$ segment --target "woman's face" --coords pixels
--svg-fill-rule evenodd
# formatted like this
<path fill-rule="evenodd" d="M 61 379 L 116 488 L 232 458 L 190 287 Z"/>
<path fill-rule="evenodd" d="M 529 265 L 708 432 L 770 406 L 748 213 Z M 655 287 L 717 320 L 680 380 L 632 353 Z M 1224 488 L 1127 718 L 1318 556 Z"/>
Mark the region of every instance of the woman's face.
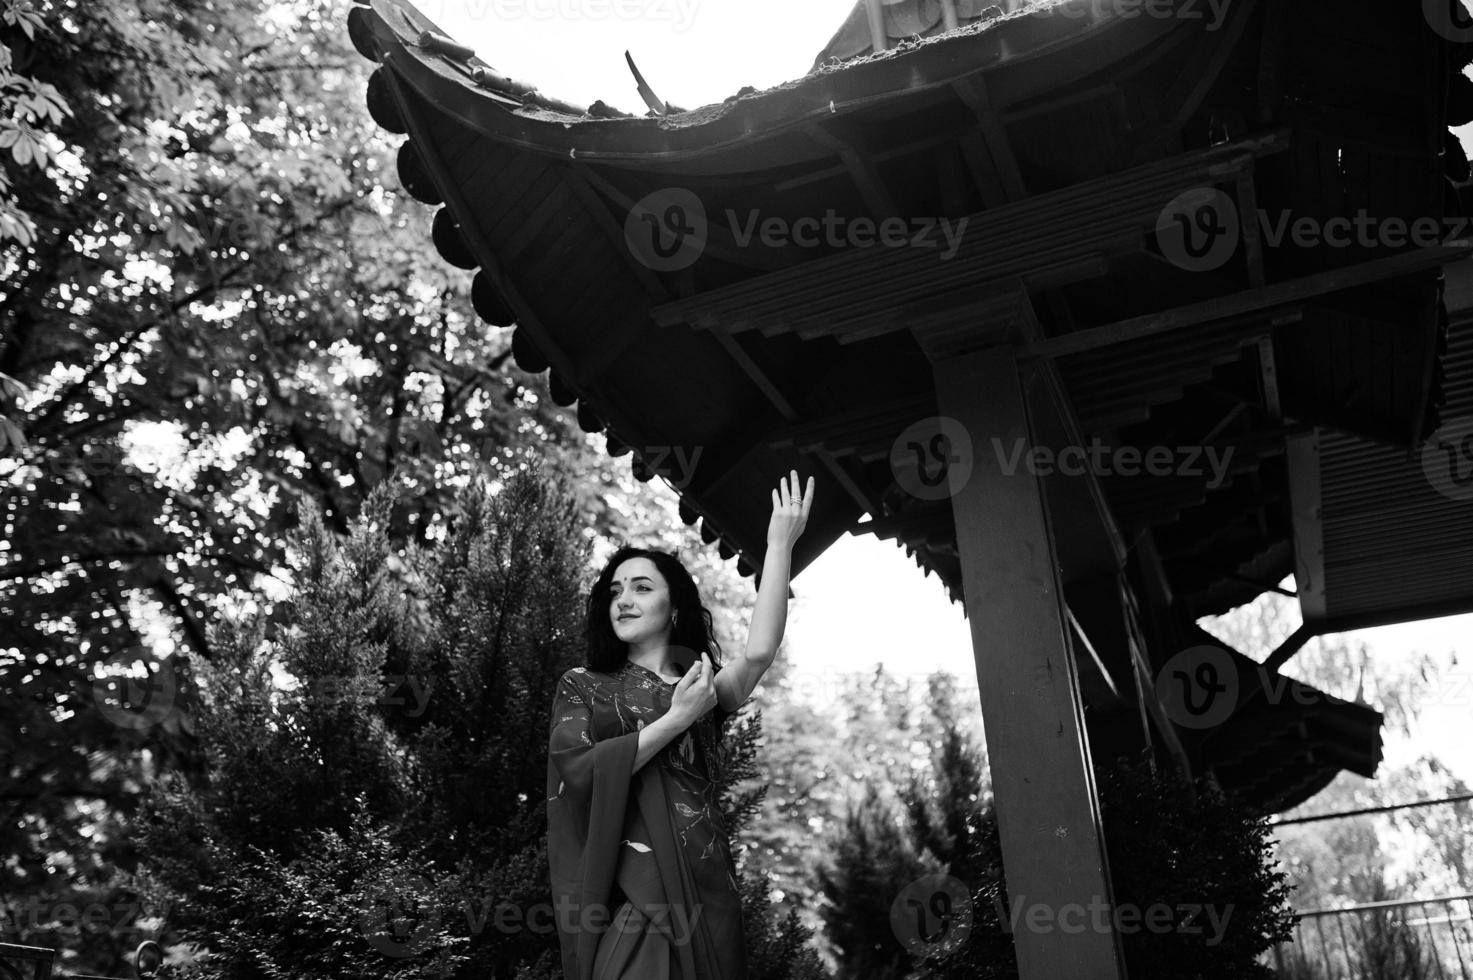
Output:
<path fill-rule="evenodd" d="M 632 643 L 658 636 L 669 629 L 672 609 L 670 592 L 666 581 L 653 562 L 646 558 L 636 557 L 622 562 L 616 569 L 610 585 L 611 597 L 609 613 L 615 634 L 621 641 Z"/>

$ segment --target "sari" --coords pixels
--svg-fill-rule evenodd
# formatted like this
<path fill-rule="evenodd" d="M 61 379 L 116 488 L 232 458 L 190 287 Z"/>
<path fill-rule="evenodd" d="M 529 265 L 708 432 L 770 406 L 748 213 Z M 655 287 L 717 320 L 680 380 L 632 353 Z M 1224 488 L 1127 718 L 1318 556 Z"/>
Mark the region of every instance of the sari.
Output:
<path fill-rule="evenodd" d="M 633 773 L 640 729 L 670 709 L 674 685 L 646 667 L 627 661 L 612 673 L 574 667 L 560 678 L 551 715 L 547 780 L 548 858 L 565 980 L 745 980 L 747 973 L 740 901 L 725 821 L 714 780 L 721 728 L 730 716 L 719 704 Z"/>

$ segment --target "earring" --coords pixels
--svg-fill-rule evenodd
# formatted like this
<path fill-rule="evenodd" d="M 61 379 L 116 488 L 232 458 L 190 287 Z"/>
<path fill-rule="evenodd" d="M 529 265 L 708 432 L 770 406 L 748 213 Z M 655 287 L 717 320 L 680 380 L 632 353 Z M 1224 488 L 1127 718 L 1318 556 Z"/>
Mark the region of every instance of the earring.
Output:
<path fill-rule="evenodd" d="M 678 625 L 678 610 L 673 612 L 672 613 L 671 624 L 672 628 L 676 628 Z"/>

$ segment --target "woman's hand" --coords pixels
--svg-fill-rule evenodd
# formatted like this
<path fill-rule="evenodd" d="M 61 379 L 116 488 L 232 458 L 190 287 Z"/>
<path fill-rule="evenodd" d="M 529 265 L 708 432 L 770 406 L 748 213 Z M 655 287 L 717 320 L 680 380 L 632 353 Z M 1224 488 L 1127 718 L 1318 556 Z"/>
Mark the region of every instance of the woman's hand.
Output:
<path fill-rule="evenodd" d="M 717 705 L 717 693 L 714 684 L 714 670 L 707 653 L 702 651 L 701 659 L 689 668 L 674 688 L 671 707 L 667 712 L 684 730 Z"/>
<path fill-rule="evenodd" d="M 772 491 L 773 507 L 767 538 L 769 548 L 776 546 L 790 550 L 806 526 L 813 499 L 814 477 L 810 476 L 805 490 L 799 495 L 799 478 L 795 468 L 791 473 L 791 484 L 788 477 L 784 477 L 777 490 Z"/>

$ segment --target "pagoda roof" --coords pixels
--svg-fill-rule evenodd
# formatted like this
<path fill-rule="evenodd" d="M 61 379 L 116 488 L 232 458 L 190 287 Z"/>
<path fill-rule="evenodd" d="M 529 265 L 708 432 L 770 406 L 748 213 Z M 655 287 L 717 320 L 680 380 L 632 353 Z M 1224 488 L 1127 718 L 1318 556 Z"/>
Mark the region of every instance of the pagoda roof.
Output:
<path fill-rule="evenodd" d="M 1129 22 L 1092 7 L 1081 16 L 1039 17 L 1039 10 L 1078 4 L 1078 0 L 1038 0 L 1026 11 L 977 19 L 950 33 L 906 38 L 887 50 L 825 61 L 800 78 L 762 89 L 744 87 L 722 102 L 691 109 L 635 116 L 599 101 L 585 107 L 543 92 L 534 82 L 509 78 L 447 36 L 430 20 L 404 0 L 378 0 L 350 11 L 349 31 L 358 50 L 373 61 L 385 56 L 416 91 L 470 129 L 533 152 L 588 161 L 682 162 L 720 154 L 722 168 L 751 166 L 755 159 L 744 150 L 812 120 L 846 114 L 879 100 L 926 101 L 926 92 L 983 68 L 1018 67 L 1066 48 L 1077 76 L 1119 57 L 1123 47 L 1137 49 L 1170 32 L 1170 22 L 1150 21 L 1143 30 L 1121 30 Z M 1018 100 L 1059 82 L 1055 65 L 1036 73 L 1019 73 L 1003 97 Z M 370 91 L 370 108 L 389 114 L 382 91 Z"/>
<path fill-rule="evenodd" d="M 1467 163 L 1448 127 L 1473 120 L 1473 84 L 1460 74 L 1473 50 L 1441 40 L 1413 7 L 1391 9 L 1371 0 L 1235 1 L 1222 24 L 1186 17 L 1125 16 L 1091 0 L 1060 0 L 976 20 L 875 53 L 840 44 L 803 78 L 692 110 L 638 116 L 566 103 L 498 73 L 402 0 L 376 0 L 350 13 L 353 43 L 380 66 L 369 81 L 368 108 L 384 128 L 405 135 L 398 173 L 411 195 L 437 206 L 431 236 L 446 261 L 475 273 L 472 301 L 488 324 L 514 327 L 513 352 L 523 370 L 548 371 L 551 393 L 646 479 L 659 473 L 681 494 L 681 514 L 746 575 L 761 567 L 771 486 L 794 467 L 826 484 L 793 557 L 795 575 L 844 532 L 893 539 L 959 601 L 962 587 L 951 504 L 906 492 L 892 460 L 907 428 L 938 413 L 931 358 L 917 336 L 952 329 L 1011 349 L 1035 384 L 1040 412 L 1059 411 L 1055 446 L 1096 439 L 1114 450 L 1209 446 L 1233 456 L 1224 470 L 1046 479 L 1066 593 L 1112 577 L 1130 555 L 1149 549 L 1152 581 L 1129 582 L 1151 612 L 1182 627 L 1251 600 L 1294 572 L 1307 621 L 1339 630 L 1473 609 L 1473 514 L 1427 476 L 1415 454 L 1429 435 L 1473 408 L 1473 243 L 1464 235 L 1425 248 L 1379 240 L 1299 245 L 1279 220 L 1445 221 L 1466 214 Z M 1217 265 L 1195 266 L 1161 244 L 1172 202 L 1212 191 L 1247 213 L 1239 245 Z M 744 237 L 745 215 L 794 227 L 830 214 L 849 225 L 931 221 L 906 248 Z M 692 262 L 661 267 L 630 239 L 674 191 L 702 207 L 704 241 Z M 1084 684 L 1109 701 L 1111 651 Z M 969 224 L 946 256 L 940 221 Z M 973 450 L 994 451 L 980 432 Z"/>

